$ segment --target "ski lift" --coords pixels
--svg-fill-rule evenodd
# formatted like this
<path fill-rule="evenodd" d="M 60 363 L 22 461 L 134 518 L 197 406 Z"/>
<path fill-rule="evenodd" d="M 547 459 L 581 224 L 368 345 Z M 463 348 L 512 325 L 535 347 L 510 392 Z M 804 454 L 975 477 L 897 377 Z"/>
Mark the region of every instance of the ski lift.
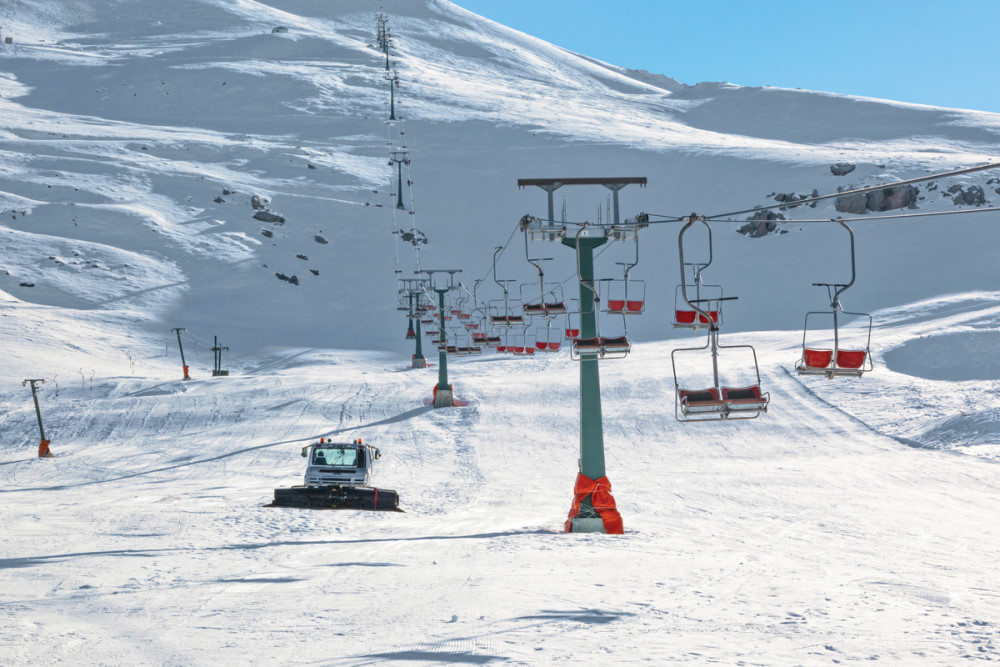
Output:
<path fill-rule="evenodd" d="M 521 220 L 521 228 L 531 240 L 552 241 L 556 241 L 565 237 L 566 233 L 566 227 L 565 223 L 558 223 L 553 220 L 543 220 L 526 214 Z"/>
<path fill-rule="evenodd" d="M 607 287 L 606 312 L 611 314 L 632 315 L 638 315 L 643 313 L 645 308 L 645 281 L 631 279 L 630 274 L 631 270 L 639 264 L 637 225 L 624 226 L 619 225 L 608 228 L 608 236 L 617 240 L 634 239 L 635 243 L 635 258 L 633 262 L 618 262 L 623 268 L 623 280 L 608 280 L 604 281 Z M 626 229 L 632 229 L 626 235 Z"/>
<path fill-rule="evenodd" d="M 513 341 L 513 354 L 520 356 L 530 356 L 534 355 L 536 348 L 536 343 L 534 335 L 529 335 L 526 329 L 512 335 Z"/>
<path fill-rule="evenodd" d="M 691 286 L 694 290 L 693 298 L 685 299 L 683 294 L 684 286 L 679 284 L 675 290 L 675 303 L 673 328 L 686 328 L 695 330 L 709 328 L 710 321 L 720 328 L 722 324 L 722 301 L 726 300 L 722 285 L 710 285 L 703 282 L 702 272 L 713 262 L 712 229 L 706 222 L 708 249 L 708 260 L 685 262 L 682 266 L 682 281 L 686 271 L 690 269 L 692 280 Z M 699 304 L 704 314 L 689 308 L 688 303 Z"/>
<path fill-rule="evenodd" d="M 549 353 L 559 352 L 561 345 L 560 335 L 553 333 L 551 320 L 547 321 L 545 340 L 536 340 L 535 346 L 538 351 Z"/>
<path fill-rule="evenodd" d="M 518 304 L 516 301 L 512 302 L 507 284 L 516 281 L 510 280 L 501 280 L 497 278 L 496 267 L 496 262 L 498 254 L 503 250 L 503 247 L 498 247 L 494 253 L 493 268 L 494 281 L 500 286 L 503 291 L 503 299 L 490 300 L 490 310 L 496 314 L 491 314 L 491 322 L 494 324 L 510 326 L 520 326 L 524 324 L 524 315 L 514 311 Z"/>
<path fill-rule="evenodd" d="M 870 342 L 873 320 L 870 314 L 845 311 L 840 300 L 841 295 L 854 284 L 856 277 L 856 256 L 853 230 L 841 219 L 837 217 L 836 222 L 849 232 L 850 240 L 851 262 L 851 280 L 846 284 L 813 283 L 813 286 L 826 287 L 831 311 L 808 312 L 805 319 L 801 358 L 794 364 L 799 375 L 823 375 L 830 379 L 837 377 L 859 377 L 873 369 L 870 348 Z M 859 342 L 863 339 L 865 345 L 844 345 L 844 327 L 840 323 L 840 315 L 856 317 L 861 321 L 864 334 L 851 337 Z M 823 330 L 832 332 L 832 342 L 828 334 L 824 340 L 814 322 L 830 319 L 832 327 Z M 810 327 L 810 317 L 814 324 Z"/>
<path fill-rule="evenodd" d="M 675 382 L 675 418 L 680 422 L 731 419 L 752 419 L 767 411 L 770 395 L 761 391 L 759 369 L 755 349 L 750 345 L 720 345 L 718 341 L 719 324 L 701 304 L 692 302 L 688 295 L 684 256 L 683 238 L 685 234 L 695 222 L 699 221 L 708 226 L 707 222 L 693 215 L 679 233 L 679 251 L 681 271 L 681 295 L 685 305 L 699 316 L 703 316 L 708 323 L 707 342 L 700 347 L 675 349 L 670 353 Z M 691 389 L 689 383 L 682 388 L 678 371 L 678 358 L 692 359 L 700 369 L 704 366 L 702 359 L 707 350 L 711 359 L 711 385 L 704 389 Z M 723 384 L 720 378 L 720 356 L 724 356 L 728 362 L 730 352 L 739 357 L 743 372 L 733 372 L 727 367 L 727 379 L 745 378 L 749 376 L 750 384 Z M 752 360 L 752 373 L 748 372 L 751 366 L 742 359 Z M 750 353 L 739 354 L 735 351 Z"/>
<path fill-rule="evenodd" d="M 593 313 L 595 325 L 595 336 L 586 338 L 574 337 L 571 342 L 571 359 L 578 361 L 586 357 L 591 358 L 596 355 L 599 359 L 620 359 L 626 357 L 631 349 L 631 345 L 626 335 L 610 337 L 601 335 L 600 318 L 600 292 L 592 283 L 581 279 L 579 241 L 580 237 L 586 235 L 587 226 L 586 222 L 577 232 L 577 275 L 582 288 L 592 293 L 592 298 L 586 300 L 590 302 L 586 305 L 582 297 L 580 305 L 581 314 L 588 314 Z M 585 310 L 589 304 L 590 310 Z"/>
<path fill-rule="evenodd" d="M 580 337 L 580 311 L 566 312 L 565 331 L 565 340 L 571 340 Z"/>

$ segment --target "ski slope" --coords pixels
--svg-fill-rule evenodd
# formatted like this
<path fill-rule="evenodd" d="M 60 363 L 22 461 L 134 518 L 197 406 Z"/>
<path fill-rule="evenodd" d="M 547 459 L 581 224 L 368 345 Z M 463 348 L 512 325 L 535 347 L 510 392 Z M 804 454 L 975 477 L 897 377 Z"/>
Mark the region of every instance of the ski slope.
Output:
<path fill-rule="evenodd" d="M 754 344 L 772 407 L 754 422 L 677 424 L 670 350 L 702 342 L 670 328 L 678 271 L 676 225 L 643 229 L 634 277 L 646 280 L 646 314 L 630 324 L 633 354 L 601 365 L 608 474 L 625 523 L 625 536 L 561 533 L 579 465 L 578 367 L 565 354 L 449 360 L 449 378 L 466 407 L 436 410 L 428 406 L 438 369 L 407 369 L 411 347 L 396 303 L 397 273 L 412 275 L 418 255 L 391 232 L 414 227 L 427 235 L 419 266 L 461 268 L 463 285 L 482 279 L 480 299 L 500 297 L 494 279 L 534 280 L 516 224 L 525 213 L 545 215 L 544 193 L 516 188 L 518 177 L 647 176 L 650 185 L 622 191 L 622 213 L 710 214 L 773 203 L 776 193 L 830 192 L 997 160 L 997 115 L 805 91 L 677 81 L 592 60 L 478 17 L 445 0 L 383 0 L 392 32 L 401 121 L 387 125 L 385 66 L 374 43 L 374 1 L 183 0 L 170 4 L 45 0 L 0 8 L 0 26 L 16 40 L 0 52 L 0 326 L 5 371 L 0 381 L 0 664 L 189 665 L 246 664 L 825 664 L 855 661 L 945 665 L 1000 658 L 996 463 L 1000 458 L 1000 369 L 994 355 L 1000 320 L 996 213 L 856 224 L 858 281 L 843 298 L 847 310 L 874 313 L 873 372 L 857 380 L 796 377 L 803 314 L 827 305 L 815 282 L 843 280 L 850 270 L 846 234 L 828 223 L 785 223 L 780 234 L 751 239 L 717 223 L 709 281 L 727 286 L 724 342 Z M 301 482 L 300 448 L 319 437 L 361 438 L 382 449 L 375 483 L 399 491 L 404 515 L 264 508 L 275 488 Z M 960 211 L 1000 204 L 1000 174 L 983 172 L 921 188 L 918 211 Z M 561 190 L 555 204 L 572 221 L 607 219 L 607 191 Z M 527 250 L 553 257 L 545 272 L 575 297 L 574 255 L 557 244 Z M 46 378 L 38 394 L 55 459 L 37 460 L 37 424 L 25 378 Z M 402 146 L 410 153 L 404 211 L 394 210 L 396 170 L 385 159 Z M 599 277 L 614 277 L 634 249 L 615 242 L 598 256 Z M 789 218 L 826 220 L 840 214 L 828 202 L 784 211 Z M 212 337 L 219 336 L 230 377 L 210 377 Z M 984 189 L 985 204 L 954 204 L 953 184 Z M 182 327 L 193 381 L 183 383 L 173 327 Z M 285 223 L 255 220 L 254 195 Z M 848 177 L 830 173 L 834 161 L 858 165 Z M 695 359 L 684 372 L 707 373 Z"/>
<path fill-rule="evenodd" d="M 756 422 L 676 424 L 668 342 L 641 344 L 626 360 L 602 364 L 607 468 L 626 527 L 626 536 L 559 533 L 571 499 L 578 441 L 577 366 L 563 354 L 524 361 L 493 356 L 450 362 L 451 378 L 465 408 L 434 410 L 427 405 L 437 370 L 412 370 L 385 354 L 292 349 L 261 358 L 227 378 L 209 378 L 201 367 L 190 382 L 137 374 L 99 380 L 92 389 L 69 383 L 43 398 L 57 459 L 39 461 L 28 447 L 5 449 L 0 474 L 3 613 L 0 622 L 6 663 L 85 659 L 86 664 L 374 664 L 388 661 L 469 664 L 554 662 L 811 664 L 876 659 L 893 664 L 958 664 L 964 658 L 997 659 L 997 514 L 996 439 L 976 444 L 960 432 L 948 442 L 919 442 L 912 425 L 930 426 L 949 401 L 996 412 L 998 381 L 925 380 L 885 367 L 883 358 L 931 329 L 946 338 L 975 326 L 996 333 L 995 292 L 896 309 L 876 348 L 877 370 L 860 380 L 799 379 L 790 370 L 799 343 L 794 333 L 764 333 L 754 336 L 772 408 Z M 383 450 L 376 482 L 400 492 L 405 515 L 264 508 L 273 488 L 297 483 L 305 468 L 298 449 L 320 437 L 364 438 Z M 4 432 L 32 432 L 34 413 L 23 400 L 3 420 Z"/>

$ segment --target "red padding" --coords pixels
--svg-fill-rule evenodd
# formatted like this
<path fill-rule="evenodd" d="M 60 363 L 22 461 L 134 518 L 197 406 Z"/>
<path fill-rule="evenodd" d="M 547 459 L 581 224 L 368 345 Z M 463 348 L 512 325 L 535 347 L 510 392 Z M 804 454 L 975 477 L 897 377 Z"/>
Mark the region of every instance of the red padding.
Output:
<path fill-rule="evenodd" d="M 626 302 L 626 310 L 630 312 L 639 312 L 643 310 L 644 301 L 636 301 L 630 300 Z"/>
<path fill-rule="evenodd" d="M 622 312 L 625 308 L 625 300 L 609 300 L 608 303 L 609 311 L 614 312 Z"/>
<path fill-rule="evenodd" d="M 713 322 L 716 323 L 718 322 L 718 311 L 709 311 L 709 314 Z M 700 323 L 707 324 L 708 320 L 704 316 L 699 314 L 698 318 Z"/>
<path fill-rule="evenodd" d="M 537 349 L 542 350 L 546 350 L 548 347 L 548 342 L 543 341 L 539 341 L 536 343 Z"/>
<path fill-rule="evenodd" d="M 696 313 L 693 311 L 679 310 L 675 310 L 675 321 L 679 324 L 690 324 L 694 323 Z"/>
<path fill-rule="evenodd" d="M 826 368 L 830 363 L 833 354 L 832 350 L 820 350 L 804 349 L 804 359 L 806 367 L 815 368 Z"/>
<path fill-rule="evenodd" d="M 623 521 L 616 507 L 615 501 L 611 492 L 611 484 L 606 476 L 593 480 L 580 473 L 577 477 L 574 489 L 574 497 L 570 512 L 564 526 L 565 532 L 572 532 L 572 519 L 578 515 L 581 502 L 589 496 L 593 507 L 601 517 L 607 534 L 624 534 Z"/>
<path fill-rule="evenodd" d="M 553 351 L 557 351 L 560 347 L 560 343 L 558 342 L 549 342 L 549 349 Z"/>
<path fill-rule="evenodd" d="M 566 337 L 571 339 L 579 337 L 580 333 L 579 329 L 566 328 Z"/>
<path fill-rule="evenodd" d="M 702 390 L 679 390 L 681 400 L 688 399 L 685 401 L 689 404 L 711 402 L 719 400 L 719 394 L 717 389 L 714 387 Z"/>
<path fill-rule="evenodd" d="M 49 448 L 50 440 L 41 440 L 39 445 L 38 456 L 42 458 L 50 456 L 50 452 Z"/>
<path fill-rule="evenodd" d="M 746 399 L 757 400 L 762 398 L 759 386 L 755 385 L 754 386 L 738 388 L 722 387 L 722 393 L 723 399 L 727 401 L 734 400 L 748 400 Z"/>
<path fill-rule="evenodd" d="M 183 368 L 184 375 L 184 379 L 190 379 L 189 372 L 189 366 L 184 365 Z"/>
<path fill-rule="evenodd" d="M 866 354 L 866 350 L 838 350 L 837 355 L 837 366 L 844 368 L 857 369 L 862 367 L 865 361 Z"/>

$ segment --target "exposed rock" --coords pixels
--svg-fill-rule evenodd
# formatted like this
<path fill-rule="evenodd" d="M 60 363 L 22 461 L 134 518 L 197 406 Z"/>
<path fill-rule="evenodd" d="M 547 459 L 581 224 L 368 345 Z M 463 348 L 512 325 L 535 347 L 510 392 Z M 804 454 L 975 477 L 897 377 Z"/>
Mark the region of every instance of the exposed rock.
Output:
<path fill-rule="evenodd" d="M 296 257 L 302 260 L 307 261 L 308 261 L 308 256 L 307 256 L 303 254 L 297 254 Z"/>
<path fill-rule="evenodd" d="M 279 279 L 288 282 L 294 285 L 299 285 L 298 277 L 294 275 L 288 276 L 285 274 L 276 271 L 275 276 Z"/>
<path fill-rule="evenodd" d="M 309 269 L 311 273 L 315 276 L 318 276 L 320 272 L 318 271 L 320 270 L 313 269 Z"/>
<path fill-rule="evenodd" d="M 915 204 L 919 193 L 919 189 L 911 185 L 887 188 L 867 193 L 867 208 L 872 211 L 879 212 L 905 208 L 916 208 Z"/>
<path fill-rule="evenodd" d="M 279 26 L 272 28 L 271 33 L 273 34 L 278 33 L 276 34 L 281 34 L 288 33 L 288 28 L 283 26 Z"/>
<path fill-rule="evenodd" d="M 267 209 L 263 209 L 256 212 L 253 217 L 259 221 L 282 224 L 285 222 L 285 218 Z"/>
<path fill-rule="evenodd" d="M 952 202 L 956 205 L 982 206 L 988 203 L 985 197 L 984 189 L 978 185 L 971 185 L 968 189 L 964 190 L 960 187 L 958 192 L 956 192 Z"/>
<path fill-rule="evenodd" d="M 314 238 L 315 242 L 322 244 L 327 244 L 329 243 L 327 239 L 320 235 L 315 235 Z"/>
<path fill-rule="evenodd" d="M 233 192 L 227 188 L 223 188 L 222 193 L 223 196 L 229 196 L 233 194 Z"/>
<path fill-rule="evenodd" d="M 253 195 L 250 201 L 252 208 L 256 210 L 261 210 L 265 208 L 267 203 L 269 203 L 268 199 L 260 197 L 259 195 Z"/>
<path fill-rule="evenodd" d="M 777 221 L 786 220 L 783 214 L 768 210 L 766 211 L 758 211 L 748 218 L 749 222 L 737 229 L 737 232 L 748 236 L 752 238 L 759 238 L 765 236 L 778 230 Z"/>
<path fill-rule="evenodd" d="M 848 174 L 855 170 L 856 165 L 852 163 L 843 162 L 841 163 L 836 163 L 830 166 L 830 170 L 833 175 L 839 176 L 843 176 Z"/>
<path fill-rule="evenodd" d="M 891 187 L 865 193 L 856 193 L 835 198 L 836 211 L 857 214 L 863 214 L 867 212 L 881 212 L 903 208 L 915 208 L 919 193 L 919 189 L 911 185 Z M 851 190 L 856 186 L 849 186 L 838 190 Z"/>
<path fill-rule="evenodd" d="M 34 287 L 35 285 L 34 283 L 28 282 L 21 282 L 20 281 L 19 286 L 24 287 Z"/>
<path fill-rule="evenodd" d="M 220 204 L 224 204 L 225 200 L 220 196 L 216 196 L 213 200 L 215 203 Z"/>
<path fill-rule="evenodd" d="M 415 246 L 428 243 L 428 240 L 425 234 L 419 230 L 402 231 L 400 232 L 402 241 L 408 242 Z"/>
<path fill-rule="evenodd" d="M 265 230 L 261 230 L 261 234 L 266 237 L 268 238 L 272 238 L 273 234 L 270 230 L 264 229 Z"/>

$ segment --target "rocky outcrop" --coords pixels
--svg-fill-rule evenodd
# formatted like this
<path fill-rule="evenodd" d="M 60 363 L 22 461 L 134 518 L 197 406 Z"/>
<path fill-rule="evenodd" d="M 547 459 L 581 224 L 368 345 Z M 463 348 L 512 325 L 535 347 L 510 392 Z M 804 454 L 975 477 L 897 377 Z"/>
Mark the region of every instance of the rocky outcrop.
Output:
<path fill-rule="evenodd" d="M 987 204 L 984 191 L 982 187 L 978 185 L 974 185 L 964 188 L 960 185 L 955 185 L 948 189 L 948 193 L 954 195 L 952 202 L 956 205 L 982 206 Z"/>
<path fill-rule="evenodd" d="M 835 206 L 838 212 L 857 214 L 863 214 L 867 212 L 881 212 L 905 208 L 915 208 L 919 193 L 919 189 L 911 185 L 890 187 L 865 193 L 857 193 L 836 197 Z M 838 191 L 855 189 L 855 185 L 839 188 Z"/>
<path fill-rule="evenodd" d="M 836 163 L 831 165 L 830 168 L 831 173 L 836 176 L 843 176 L 848 174 L 855 170 L 856 165 L 852 163 L 843 162 L 841 163 Z"/>
<path fill-rule="evenodd" d="M 765 211 L 758 211 L 748 218 L 749 222 L 737 229 L 737 232 L 748 236 L 752 238 L 759 238 L 778 231 L 778 226 L 777 221 L 785 220 L 784 215 L 769 210 Z"/>
<path fill-rule="evenodd" d="M 285 218 L 268 209 L 263 209 L 256 212 L 253 217 L 259 221 L 282 224 L 285 222 Z"/>

